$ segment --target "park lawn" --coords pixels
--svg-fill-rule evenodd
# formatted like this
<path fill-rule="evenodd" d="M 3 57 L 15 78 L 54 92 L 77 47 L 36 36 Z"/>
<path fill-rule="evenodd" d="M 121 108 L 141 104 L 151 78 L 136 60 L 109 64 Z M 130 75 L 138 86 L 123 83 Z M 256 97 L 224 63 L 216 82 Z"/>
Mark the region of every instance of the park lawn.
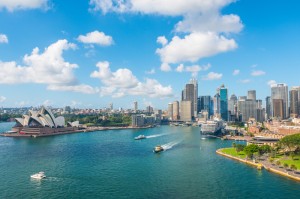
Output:
<path fill-rule="evenodd" d="M 222 152 L 229 155 L 236 157 L 243 158 L 243 159 L 246 158 L 246 154 L 242 151 L 238 153 L 237 153 L 235 148 L 225 148 L 220 151 Z"/>
<path fill-rule="evenodd" d="M 279 159 L 279 160 L 281 163 L 282 166 L 285 162 L 286 163 L 290 166 L 289 167 L 293 164 L 297 167 L 298 170 L 300 170 L 300 157 L 298 156 L 294 157 L 294 159 L 293 161 L 291 157 L 290 159 L 290 157 L 286 160 Z"/>

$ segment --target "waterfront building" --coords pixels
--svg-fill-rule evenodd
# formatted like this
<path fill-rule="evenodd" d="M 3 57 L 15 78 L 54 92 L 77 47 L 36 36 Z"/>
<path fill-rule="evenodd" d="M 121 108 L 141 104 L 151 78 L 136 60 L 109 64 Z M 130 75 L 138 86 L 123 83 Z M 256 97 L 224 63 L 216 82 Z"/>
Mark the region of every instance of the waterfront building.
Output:
<path fill-rule="evenodd" d="M 272 97 L 268 96 L 266 98 L 266 113 L 267 119 L 270 119 L 271 117 L 271 98 Z"/>
<path fill-rule="evenodd" d="M 179 102 L 178 101 L 174 101 L 173 104 L 173 113 L 172 117 L 174 118 L 171 118 L 175 121 L 177 121 L 179 118 Z"/>
<path fill-rule="evenodd" d="M 169 103 L 168 106 L 168 118 L 169 120 L 173 120 L 173 103 Z"/>
<path fill-rule="evenodd" d="M 192 121 L 192 111 L 191 106 L 192 108 L 192 102 L 190 101 L 181 101 L 180 106 L 180 120 L 183 121 L 188 122 Z"/>
<path fill-rule="evenodd" d="M 144 116 L 139 114 L 137 115 L 132 115 L 132 127 L 140 127 L 144 126 L 145 122 L 144 121 Z"/>
<path fill-rule="evenodd" d="M 277 117 L 282 111 L 282 118 L 280 119 L 285 119 L 289 117 L 288 98 L 288 86 L 285 84 L 281 83 L 279 84 L 275 84 L 271 86 L 271 97 L 272 107 L 271 105 L 272 115 L 273 117 Z M 280 99 L 281 101 L 282 99 L 282 107 L 281 104 Z M 282 110 L 279 110 L 279 108 L 282 108 Z M 276 115 L 275 112 L 275 108 L 276 110 Z M 278 107 L 275 106 L 278 105 Z"/>
<path fill-rule="evenodd" d="M 46 108 L 47 107 L 43 107 L 38 111 L 29 110 L 29 114 L 27 116 L 26 114 L 21 117 L 23 118 L 15 118 L 16 123 L 14 127 L 12 129 L 13 131 L 19 134 L 26 135 L 38 135 L 53 134 L 60 133 L 73 132 L 79 129 L 79 123 L 78 121 L 72 122 L 68 122 L 66 127 L 65 124 L 65 119 L 63 116 L 55 117 L 50 109 Z"/>
<path fill-rule="evenodd" d="M 250 100 L 256 100 L 256 90 L 249 90 L 248 93 L 247 99 Z"/>
<path fill-rule="evenodd" d="M 219 91 L 220 99 L 220 114 L 221 118 L 225 121 L 228 121 L 228 90 L 229 89 L 225 88 L 224 84 L 220 87 Z"/>

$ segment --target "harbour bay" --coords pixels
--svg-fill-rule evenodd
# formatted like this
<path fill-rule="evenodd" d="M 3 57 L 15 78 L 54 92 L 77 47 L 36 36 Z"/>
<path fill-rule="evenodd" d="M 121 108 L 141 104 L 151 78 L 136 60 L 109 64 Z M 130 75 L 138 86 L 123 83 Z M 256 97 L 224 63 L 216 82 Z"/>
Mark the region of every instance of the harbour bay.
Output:
<path fill-rule="evenodd" d="M 215 153 L 217 149 L 231 146 L 232 142 L 218 139 L 201 139 L 198 127 L 178 127 L 162 126 L 154 128 L 136 130 L 132 129 L 119 131 L 113 130 L 36 138 L 12 138 L 0 137 L 0 171 L 1 175 L 0 198 L 131 198 L 272 198 L 300 198 L 300 183 L 294 181 L 263 170 L 259 171 L 252 167 L 219 156 Z M 175 144 L 167 150 L 159 154 L 152 153 L 154 145 L 167 145 L 169 143 Z M 41 181 L 30 180 L 30 175 L 43 170 L 48 177 Z M 2 132 L 10 129 L 15 123 L 0 123 L 0 131 Z M 144 140 L 134 140 L 140 133 L 150 137 Z"/>

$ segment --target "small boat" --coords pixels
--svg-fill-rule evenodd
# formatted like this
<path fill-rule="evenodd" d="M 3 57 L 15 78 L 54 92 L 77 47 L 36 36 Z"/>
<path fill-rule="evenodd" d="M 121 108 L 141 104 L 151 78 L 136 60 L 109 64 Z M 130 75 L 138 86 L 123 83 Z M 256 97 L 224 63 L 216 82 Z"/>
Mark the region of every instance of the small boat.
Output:
<path fill-rule="evenodd" d="M 161 146 L 156 146 L 153 150 L 154 153 L 158 153 L 164 151 L 163 147 Z"/>
<path fill-rule="evenodd" d="M 146 136 L 144 135 L 140 135 L 134 138 L 136 140 L 146 139 Z"/>
<path fill-rule="evenodd" d="M 45 176 L 44 172 L 41 171 L 41 172 L 31 175 L 30 177 L 34 179 L 41 179 L 46 178 L 46 174 Z"/>

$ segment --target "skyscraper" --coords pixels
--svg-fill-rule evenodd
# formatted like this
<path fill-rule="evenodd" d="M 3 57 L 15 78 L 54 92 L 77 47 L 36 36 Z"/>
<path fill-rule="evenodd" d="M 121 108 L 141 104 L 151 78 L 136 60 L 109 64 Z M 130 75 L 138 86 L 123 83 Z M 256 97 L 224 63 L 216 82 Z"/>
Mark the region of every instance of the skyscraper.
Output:
<path fill-rule="evenodd" d="M 284 103 L 282 99 L 273 99 L 273 117 L 279 118 L 280 119 L 284 119 Z"/>
<path fill-rule="evenodd" d="M 138 108 L 138 102 L 136 100 L 134 103 L 134 112 L 137 112 Z"/>
<path fill-rule="evenodd" d="M 173 120 L 173 103 L 169 103 L 168 106 L 168 119 Z"/>
<path fill-rule="evenodd" d="M 179 102 L 178 101 L 174 101 L 173 104 L 173 120 L 175 121 L 179 119 Z"/>
<path fill-rule="evenodd" d="M 294 115 L 292 116 L 297 117 L 299 113 L 299 101 L 298 96 L 299 96 L 298 92 L 300 92 L 296 89 L 292 88 L 289 92 L 290 96 L 290 112 L 291 116 Z"/>
<path fill-rule="evenodd" d="M 271 99 L 272 107 L 271 105 L 272 115 L 273 117 L 277 117 L 278 113 L 280 112 L 284 113 L 283 114 L 281 119 L 285 119 L 289 117 L 288 100 L 288 86 L 285 84 L 279 83 L 281 84 L 275 84 L 271 86 Z M 278 100 L 282 100 L 282 112 L 280 109 L 280 111 L 278 110 L 281 106 Z M 276 114 L 274 114 L 274 110 L 276 109 Z M 275 107 L 277 105 L 280 107 Z M 275 100 L 277 101 L 274 101 Z"/>
<path fill-rule="evenodd" d="M 189 83 L 185 85 L 185 89 L 182 92 L 182 101 L 190 101 L 191 103 L 192 118 L 197 116 L 198 102 L 198 85 L 197 80 L 193 79 Z"/>
<path fill-rule="evenodd" d="M 255 118 L 257 121 L 257 105 L 255 100 L 241 99 L 238 102 L 238 107 L 239 111 L 242 116 L 242 122 L 246 122 L 250 119 L 248 118 Z"/>
<path fill-rule="evenodd" d="M 248 93 L 247 99 L 252 100 L 256 100 L 256 90 L 249 90 Z"/>
<path fill-rule="evenodd" d="M 220 98 L 220 113 L 221 117 L 224 121 L 228 121 L 228 91 L 226 87 L 225 89 L 224 83 L 220 88 L 219 92 Z"/>
<path fill-rule="evenodd" d="M 218 93 L 216 93 L 213 99 L 213 108 L 214 114 L 215 116 L 219 116 L 220 114 L 220 98 L 219 91 L 218 89 Z"/>
<path fill-rule="evenodd" d="M 271 114 L 271 98 L 272 97 L 268 96 L 266 98 L 266 111 L 267 119 L 270 119 L 272 115 Z"/>
<path fill-rule="evenodd" d="M 191 110 L 192 105 L 191 101 L 181 101 L 180 106 L 180 120 L 183 121 L 191 121 L 192 119 L 192 108 Z"/>
<path fill-rule="evenodd" d="M 199 112 L 204 110 L 208 112 L 208 117 L 209 117 L 213 114 L 212 105 L 212 101 L 211 96 L 200 96 L 199 99 L 200 97 L 200 101 L 199 108 L 200 106 Z"/>

